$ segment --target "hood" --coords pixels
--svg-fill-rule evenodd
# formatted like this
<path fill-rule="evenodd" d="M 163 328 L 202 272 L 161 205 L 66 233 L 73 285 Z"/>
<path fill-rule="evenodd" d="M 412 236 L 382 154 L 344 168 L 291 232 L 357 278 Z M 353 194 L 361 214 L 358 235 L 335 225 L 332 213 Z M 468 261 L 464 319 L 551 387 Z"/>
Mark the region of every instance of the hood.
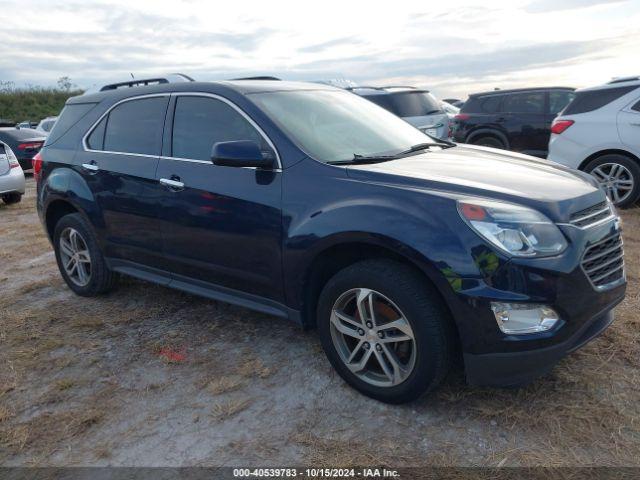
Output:
<path fill-rule="evenodd" d="M 348 166 L 348 175 L 352 178 L 420 188 L 426 188 L 446 192 L 500 199 L 537 207 L 544 211 L 554 210 L 556 216 L 564 216 L 558 210 L 576 211 L 604 200 L 604 195 L 587 175 L 546 160 L 491 148 L 464 145 L 440 150 L 433 150 L 417 155 L 381 163 Z"/>

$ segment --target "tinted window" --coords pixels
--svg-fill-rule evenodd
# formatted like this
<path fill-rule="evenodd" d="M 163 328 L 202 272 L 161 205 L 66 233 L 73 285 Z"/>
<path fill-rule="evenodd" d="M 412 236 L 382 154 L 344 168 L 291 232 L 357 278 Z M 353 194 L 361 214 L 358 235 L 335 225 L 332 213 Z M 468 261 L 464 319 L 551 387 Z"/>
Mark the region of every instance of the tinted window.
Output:
<path fill-rule="evenodd" d="M 107 120 L 104 141 L 104 151 L 133 153 L 153 155 L 159 155 L 160 151 L 162 131 L 165 116 L 167 97 L 155 97 L 128 101 L 117 106 L 110 112 Z"/>
<path fill-rule="evenodd" d="M 639 101 L 636 103 L 631 107 L 633 111 L 634 110 L 640 112 L 640 101 Z"/>
<path fill-rule="evenodd" d="M 517 113 L 542 114 L 544 113 L 544 93 L 540 92 L 526 92 L 522 93 L 518 93 L 506 95 L 505 99 L 504 99 L 502 111 L 504 112 Z"/>
<path fill-rule="evenodd" d="M 47 144 L 51 144 L 63 135 L 92 109 L 98 104 L 96 103 L 83 103 L 81 104 L 68 104 L 63 109 L 50 134 L 47 139 Z"/>
<path fill-rule="evenodd" d="M 549 94 L 549 113 L 556 114 L 566 107 L 569 103 L 575 96 L 575 93 L 571 91 L 550 91 Z"/>
<path fill-rule="evenodd" d="M 598 90 L 578 92 L 573 100 L 562 113 L 564 115 L 569 115 L 589 112 L 600 108 L 610 103 L 637 88 L 637 86 L 624 86 L 626 87 L 621 87 Z"/>
<path fill-rule="evenodd" d="M 423 92 L 400 92 L 384 95 L 373 95 L 364 97 L 401 117 L 423 116 L 442 112 L 442 109 L 438 102 L 431 94 Z"/>
<path fill-rule="evenodd" d="M 263 151 L 271 151 L 259 132 L 239 113 L 232 107 L 222 101 L 210 98 L 184 96 L 177 99 L 173 123 L 172 156 L 182 158 L 205 160 L 210 160 L 213 145 L 218 142 L 241 140 L 251 140 L 260 145 Z"/>
<path fill-rule="evenodd" d="M 479 100 L 480 112 L 485 113 L 496 113 L 499 111 L 501 103 L 503 96 L 499 95 L 492 95 L 494 96 L 482 97 Z"/>
<path fill-rule="evenodd" d="M 98 150 L 103 150 L 104 140 L 105 128 L 107 121 L 108 116 L 105 116 L 99 123 L 92 132 L 87 139 L 87 145 L 89 149 Z"/>

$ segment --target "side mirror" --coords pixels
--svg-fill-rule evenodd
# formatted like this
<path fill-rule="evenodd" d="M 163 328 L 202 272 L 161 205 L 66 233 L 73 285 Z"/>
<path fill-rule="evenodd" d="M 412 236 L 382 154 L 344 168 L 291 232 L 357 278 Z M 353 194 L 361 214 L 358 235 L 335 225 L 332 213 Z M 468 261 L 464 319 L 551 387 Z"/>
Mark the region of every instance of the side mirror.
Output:
<path fill-rule="evenodd" d="M 264 157 L 257 143 L 253 141 L 243 140 L 239 141 L 218 142 L 213 145 L 211 159 L 214 164 L 219 166 L 238 167 L 247 167 L 268 168 L 273 165 L 273 159 Z"/>

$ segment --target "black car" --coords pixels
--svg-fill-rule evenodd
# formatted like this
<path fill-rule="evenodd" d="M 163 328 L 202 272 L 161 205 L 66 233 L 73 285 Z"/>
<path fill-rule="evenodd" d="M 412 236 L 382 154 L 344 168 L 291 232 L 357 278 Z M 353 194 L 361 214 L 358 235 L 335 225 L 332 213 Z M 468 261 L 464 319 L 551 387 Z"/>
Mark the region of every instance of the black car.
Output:
<path fill-rule="evenodd" d="M 556 115 L 574 98 L 574 89 L 567 87 L 548 87 L 511 90 L 498 90 L 470 95 L 458 114 L 454 118 L 452 129 L 452 138 L 457 142 L 486 146 L 514 151 L 543 158 L 547 155 L 551 124 Z"/>
<path fill-rule="evenodd" d="M 40 150 L 43 145 L 46 138 L 41 133 L 29 128 L 20 128 L 10 127 L 8 128 L 0 128 L 0 141 L 8 144 L 16 156 L 23 170 L 30 170 L 32 167 L 32 159 Z"/>
<path fill-rule="evenodd" d="M 395 403 L 411 400 L 439 384 L 458 355 L 463 359 L 467 380 L 474 385 L 520 385 L 550 370 L 557 361 L 601 333 L 613 320 L 613 309 L 624 297 L 626 285 L 619 218 L 591 176 L 549 162 L 474 146 L 435 141 L 390 112 L 350 92 L 318 84 L 244 80 L 221 82 L 166 83 L 113 89 L 69 99 L 44 148 L 34 161 L 38 212 L 54 248 L 61 275 L 72 290 L 83 297 L 110 291 L 120 273 L 292 320 L 306 328 L 316 328 L 329 361 L 349 384 L 370 397 Z M 282 338 L 282 349 L 292 340 Z"/>

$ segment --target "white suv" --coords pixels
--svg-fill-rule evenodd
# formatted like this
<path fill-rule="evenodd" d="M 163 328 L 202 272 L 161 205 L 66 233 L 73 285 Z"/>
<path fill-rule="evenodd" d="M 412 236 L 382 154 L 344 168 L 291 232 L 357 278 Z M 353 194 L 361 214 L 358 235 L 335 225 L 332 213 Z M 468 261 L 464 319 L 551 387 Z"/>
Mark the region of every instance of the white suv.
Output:
<path fill-rule="evenodd" d="M 611 200 L 619 207 L 626 207 L 635 204 L 640 197 L 640 77 L 628 77 L 614 80 L 604 85 L 577 91 L 574 99 L 556 118 L 552 125 L 548 159 L 575 169 L 583 170 L 593 175 L 602 186 Z"/>

